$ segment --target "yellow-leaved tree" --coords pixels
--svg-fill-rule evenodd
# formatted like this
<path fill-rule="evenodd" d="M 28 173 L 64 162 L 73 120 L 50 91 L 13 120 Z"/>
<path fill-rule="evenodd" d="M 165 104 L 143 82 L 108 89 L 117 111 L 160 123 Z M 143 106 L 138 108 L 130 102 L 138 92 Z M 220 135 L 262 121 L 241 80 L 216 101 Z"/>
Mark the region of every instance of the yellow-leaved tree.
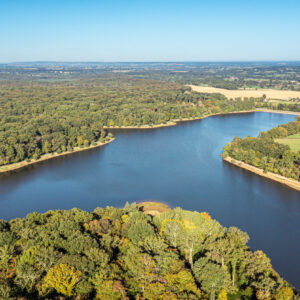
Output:
<path fill-rule="evenodd" d="M 45 296 L 54 289 L 60 294 L 67 296 L 71 296 L 74 295 L 74 290 L 73 292 L 75 286 L 79 281 L 81 277 L 82 273 L 73 267 L 66 264 L 59 264 L 49 269 L 48 273 L 46 275 L 43 280 L 43 282 L 39 289 L 40 295 Z"/>

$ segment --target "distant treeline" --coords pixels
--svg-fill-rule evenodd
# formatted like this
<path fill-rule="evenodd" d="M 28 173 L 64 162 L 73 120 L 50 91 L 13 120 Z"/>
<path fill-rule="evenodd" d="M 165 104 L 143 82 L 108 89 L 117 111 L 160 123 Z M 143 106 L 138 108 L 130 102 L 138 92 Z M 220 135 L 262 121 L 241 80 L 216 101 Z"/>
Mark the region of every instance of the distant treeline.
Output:
<path fill-rule="evenodd" d="M 106 75 L 97 79 L 83 80 L 77 80 L 70 82 L 53 83 L 21 82 L 13 81 L 0 83 L 0 166 L 31 159 L 36 159 L 47 153 L 71 151 L 76 147 L 85 147 L 99 141 L 101 142 L 109 139 L 107 131 L 103 130 L 103 126 L 136 126 L 160 124 L 176 119 L 199 117 L 214 113 L 230 112 L 253 109 L 255 105 L 255 100 L 237 101 L 227 100 L 222 94 L 202 94 L 193 92 L 187 87 L 178 84 L 133 78 L 119 75 L 110 76 Z"/>
<path fill-rule="evenodd" d="M 81 79 L 93 78 L 104 75 L 109 76 L 112 74 L 125 74 L 129 77 L 155 80 L 173 82 L 184 84 L 207 85 L 219 88 L 232 89 L 255 88 L 271 88 L 283 90 L 300 90 L 300 66 L 299 62 L 236 62 L 232 63 L 212 62 L 203 63 L 199 62 L 175 63 L 177 62 L 147 63 L 60 63 L 42 62 L 40 63 L 4 64 L 0 64 L 0 81 L 5 80 L 37 81 L 52 82 L 60 80 L 71 81 Z"/>
<path fill-rule="evenodd" d="M 235 159 L 263 169 L 266 173 L 268 171 L 298 180 L 300 182 L 300 152 L 292 151 L 288 145 L 280 144 L 275 141 L 276 138 L 283 138 L 300 132 L 300 116 L 298 116 L 295 122 L 291 122 L 274 128 L 266 132 L 261 132 L 257 138 L 248 136 L 244 140 L 236 136 L 232 142 L 227 144 L 223 149 L 223 157 L 229 156 Z"/>
<path fill-rule="evenodd" d="M 246 244 L 249 239 L 248 235 L 235 227 L 225 228 L 207 214 L 182 210 L 178 208 L 161 213 L 154 217 L 144 214 L 135 203 L 120 209 L 109 207 L 105 209 L 100 207 L 89 213 L 78 209 L 50 211 L 44 214 L 32 213 L 25 218 L 19 218 L 9 221 L 0 220 L 0 299 L 99 299 L 103 300 L 120 299 L 217 299 L 221 300 L 234 299 L 254 299 L 263 300 L 268 299 L 285 300 L 296 299 L 293 288 L 274 271 L 268 257 L 261 251 L 252 252 Z"/>

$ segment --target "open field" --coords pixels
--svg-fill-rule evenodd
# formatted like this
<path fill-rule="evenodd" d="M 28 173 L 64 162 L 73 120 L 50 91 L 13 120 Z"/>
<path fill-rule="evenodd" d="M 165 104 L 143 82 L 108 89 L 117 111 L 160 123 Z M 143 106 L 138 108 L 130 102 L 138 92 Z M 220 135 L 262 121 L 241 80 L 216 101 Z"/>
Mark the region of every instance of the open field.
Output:
<path fill-rule="evenodd" d="M 261 97 L 265 94 L 267 98 L 268 99 L 272 99 L 289 100 L 295 98 L 300 98 L 300 91 L 290 91 L 282 90 L 268 89 L 246 90 L 230 90 L 203 86 L 189 85 L 192 89 L 193 91 L 207 93 L 220 93 L 224 95 L 228 98 L 235 98 L 242 97 L 240 98 L 251 97 Z"/>
<path fill-rule="evenodd" d="M 300 151 L 300 133 L 299 133 L 297 134 L 296 134 L 289 136 L 285 138 L 280 139 L 276 139 L 276 142 L 283 144 L 289 145 L 290 147 L 293 151 Z"/>

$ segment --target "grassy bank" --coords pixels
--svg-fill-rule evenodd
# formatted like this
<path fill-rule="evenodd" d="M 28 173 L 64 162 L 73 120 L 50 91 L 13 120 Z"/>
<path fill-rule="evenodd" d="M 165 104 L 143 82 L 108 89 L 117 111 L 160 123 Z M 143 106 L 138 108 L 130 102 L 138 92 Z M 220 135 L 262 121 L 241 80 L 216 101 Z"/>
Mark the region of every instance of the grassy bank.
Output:
<path fill-rule="evenodd" d="M 300 191 L 300 182 L 297 181 L 274 173 L 269 172 L 265 173 L 264 170 L 248 164 L 241 161 L 236 160 L 228 156 L 224 158 L 223 159 L 223 160 L 239 167 L 247 170 L 257 174 L 275 181 L 279 182 L 299 191 Z"/>

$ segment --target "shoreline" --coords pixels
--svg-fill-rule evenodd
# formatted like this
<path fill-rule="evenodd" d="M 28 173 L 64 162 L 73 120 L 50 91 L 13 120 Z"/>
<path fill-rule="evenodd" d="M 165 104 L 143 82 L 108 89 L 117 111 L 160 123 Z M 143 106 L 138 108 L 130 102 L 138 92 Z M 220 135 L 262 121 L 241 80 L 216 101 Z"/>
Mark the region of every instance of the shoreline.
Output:
<path fill-rule="evenodd" d="M 225 157 L 227 158 L 222 157 L 223 160 L 229 163 L 246 170 L 261 176 L 272 180 L 286 185 L 296 190 L 300 191 L 300 182 L 297 181 L 291 178 L 285 177 L 281 175 L 270 172 L 264 173 L 263 169 L 259 168 L 243 162 L 232 158 L 229 156 Z"/>
<path fill-rule="evenodd" d="M 166 122 L 168 123 L 163 123 L 152 125 L 130 126 L 103 126 L 104 129 L 152 129 L 168 127 L 175 126 L 179 123 L 184 122 L 195 121 L 204 119 L 209 117 L 222 115 L 237 114 L 252 113 L 259 112 L 276 113 L 281 114 L 296 115 L 300 115 L 300 112 L 285 111 L 279 110 L 264 109 L 256 108 L 258 109 L 243 111 L 229 112 L 225 112 L 206 115 L 205 116 L 188 118 L 178 119 L 174 119 L 171 121 Z"/>
<path fill-rule="evenodd" d="M 254 111 L 257 112 L 261 112 L 276 113 L 281 114 L 296 115 L 300 115 L 300 112 L 287 111 L 277 110 L 266 109 L 262 108 L 263 109 L 258 108 Z"/>
<path fill-rule="evenodd" d="M 171 121 L 166 122 L 168 123 L 162 123 L 154 125 L 131 126 L 103 126 L 104 129 L 152 129 L 168 127 L 175 126 L 179 123 L 184 122 L 195 121 L 204 119 L 209 117 L 221 115 L 235 114 L 239 114 L 250 113 L 256 112 L 256 110 L 249 110 L 245 111 L 227 112 L 212 114 L 211 114 L 199 117 L 186 118 L 180 119 L 174 119 Z"/>
<path fill-rule="evenodd" d="M 28 162 L 27 161 L 23 161 L 12 164 L 6 165 L 0 167 L 0 174 L 8 173 L 17 170 L 24 168 L 31 165 L 37 164 L 41 162 L 49 160 L 57 157 L 69 155 L 75 153 L 84 151 L 103 146 L 112 142 L 116 138 L 113 138 L 108 141 L 104 142 L 99 142 L 95 145 L 93 145 L 86 147 L 81 148 L 77 147 L 75 147 L 73 151 L 67 151 L 60 153 L 49 153 L 42 156 L 39 159 Z"/>
<path fill-rule="evenodd" d="M 241 111 L 231 112 L 227 112 L 211 114 L 199 117 L 187 118 L 179 119 L 175 119 L 166 123 L 156 124 L 157 125 L 127 126 L 103 126 L 103 129 L 123 129 L 142 130 L 155 129 L 167 127 L 175 126 L 180 123 L 200 120 L 215 116 L 235 114 L 242 114 L 258 112 L 263 112 L 285 114 L 296 115 L 300 115 L 300 112 L 283 111 L 279 111 L 267 109 L 257 109 L 253 110 Z M 103 146 L 113 141 L 116 138 L 112 138 L 112 139 L 106 142 L 102 143 L 98 143 L 95 145 L 81 148 L 77 147 L 72 151 L 68 151 L 60 153 L 49 153 L 44 155 L 40 158 L 36 160 L 28 162 L 24 161 L 12 164 L 6 165 L 0 167 L 0 174 L 8 173 L 32 165 L 61 156 L 69 155 L 74 153 L 83 151 Z"/>

